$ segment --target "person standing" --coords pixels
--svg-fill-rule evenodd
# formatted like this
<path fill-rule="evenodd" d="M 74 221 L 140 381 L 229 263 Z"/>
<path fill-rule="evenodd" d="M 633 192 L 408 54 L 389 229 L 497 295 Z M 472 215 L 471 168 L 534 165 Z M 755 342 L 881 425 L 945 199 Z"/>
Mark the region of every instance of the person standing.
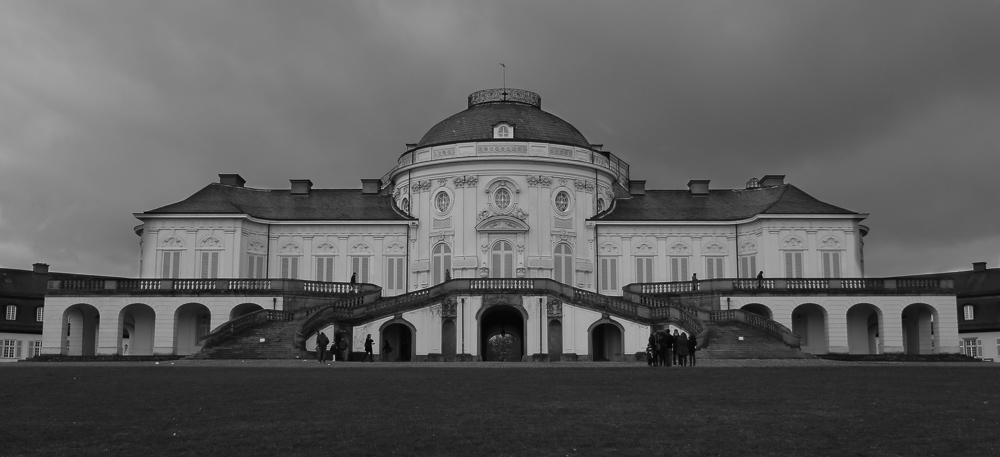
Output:
<path fill-rule="evenodd" d="M 675 351 L 678 355 L 678 363 L 680 367 L 686 366 L 687 362 L 688 348 L 688 339 L 686 333 L 681 333 L 679 338 L 675 344 Z"/>
<path fill-rule="evenodd" d="M 687 345 L 688 349 L 688 353 L 690 364 L 692 367 L 696 365 L 696 360 L 697 342 L 696 338 L 693 333 L 688 339 L 688 343 Z"/>
<path fill-rule="evenodd" d="M 330 342 L 329 338 L 321 331 L 318 331 L 316 339 L 316 348 L 318 360 L 321 364 L 325 359 L 327 346 Z"/>
<path fill-rule="evenodd" d="M 389 339 L 384 339 L 384 343 L 380 355 L 383 361 L 390 361 L 389 356 L 393 349 L 388 340 Z"/>
<path fill-rule="evenodd" d="M 371 334 L 368 334 L 365 341 L 364 345 L 365 351 L 365 357 L 369 359 L 370 362 L 374 362 L 373 353 L 373 339 L 371 338 Z"/>
<path fill-rule="evenodd" d="M 673 334 L 671 338 L 672 345 L 672 349 L 669 356 L 672 358 L 673 365 L 678 365 L 678 350 L 677 345 L 679 338 L 679 331 L 676 329 L 674 329 Z"/>

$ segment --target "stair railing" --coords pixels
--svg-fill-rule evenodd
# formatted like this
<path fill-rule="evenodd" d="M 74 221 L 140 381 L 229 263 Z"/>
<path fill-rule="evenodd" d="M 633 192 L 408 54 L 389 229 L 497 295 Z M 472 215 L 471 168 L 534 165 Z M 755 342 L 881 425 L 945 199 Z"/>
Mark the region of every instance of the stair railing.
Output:
<path fill-rule="evenodd" d="M 787 346 L 798 349 L 801 345 L 801 338 L 785 326 L 775 321 L 756 314 L 742 310 L 726 310 L 711 313 L 710 320 L 713 322 L 740 322 L 763 330 L 770 335 L 781 340 Z"/>
<path fill-rule="evenodd" d="M 261 309 L 239 317 L 222 324 L 207 335 L 200 339 L 204 348 L 211 347 L 244 331 L 270 321 L 289 321 L 294 319 L 294 313 L 280 310 L 275 310 Z"/>

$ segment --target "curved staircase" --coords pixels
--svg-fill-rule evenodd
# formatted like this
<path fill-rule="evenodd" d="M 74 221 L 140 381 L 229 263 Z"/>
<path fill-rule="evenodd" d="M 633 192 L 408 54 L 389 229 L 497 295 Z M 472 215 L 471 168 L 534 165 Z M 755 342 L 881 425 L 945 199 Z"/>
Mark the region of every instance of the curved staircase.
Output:
<path fill-rule="evenodd" d="M 813 355 L 788 346 L 765 330 L 737 322 L 711 322 L 706 324 L 709 330 L 709 337 L 707 346 L 699 348 L 697 357 L 704 359 L 801 359 L 816 358 Z"/>

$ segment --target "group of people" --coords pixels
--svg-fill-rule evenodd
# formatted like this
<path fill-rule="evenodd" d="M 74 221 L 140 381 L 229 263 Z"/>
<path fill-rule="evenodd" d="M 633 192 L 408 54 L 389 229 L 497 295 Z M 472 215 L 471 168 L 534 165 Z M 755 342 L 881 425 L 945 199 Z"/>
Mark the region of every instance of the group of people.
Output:
<path fill-rule="evenodd" d="M 697 341 L 694 335 L 689 336 L 684 332 L 679 332 L 676 328 L 672 335 L 667 331 L 656 331 L 650 335 L 646 351 L 648 366 L 669 366 L 673 365 L 684 366 L 695 366 L 696 362 Z"/>
<path fill-rule="evenodd" d="M 347 343 L 343 335 L 339 336 L 336 341 L 331 343 L 331 340 L 322 332 L 317 332 L 316 343 L 316 349 L 318 361 L 321 363 L 325 362 L 328 358 L 327 354 L 329 354 L 330 361 L 338 359 L 342 360 L 346 359 L 344 351 L 348 348 Z"/>

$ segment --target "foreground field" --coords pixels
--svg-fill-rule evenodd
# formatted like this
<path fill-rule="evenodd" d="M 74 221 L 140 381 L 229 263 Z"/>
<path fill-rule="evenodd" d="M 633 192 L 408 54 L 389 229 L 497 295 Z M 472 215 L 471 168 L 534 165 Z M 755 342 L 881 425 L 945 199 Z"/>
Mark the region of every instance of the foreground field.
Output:
<path fill-rule="evenodd" d="M 203 365 L 127 363 L 108 366 L 24 363 L 0 368 L 4 388 L 0 396 L 0 455 L 533 455 L 670 455 L 674 456 L 953 455 L 983 456 L 1000 454 L 996 431 L 1000 425 L 1000 367 L 962 364 L 939 364 L 931 366 L 861 365 L 655 369 L 640 365 L 622 366 L 514 364 L 501 368 L 403 366 L 383 367 L 302 363 L 292 366 Z"/>

